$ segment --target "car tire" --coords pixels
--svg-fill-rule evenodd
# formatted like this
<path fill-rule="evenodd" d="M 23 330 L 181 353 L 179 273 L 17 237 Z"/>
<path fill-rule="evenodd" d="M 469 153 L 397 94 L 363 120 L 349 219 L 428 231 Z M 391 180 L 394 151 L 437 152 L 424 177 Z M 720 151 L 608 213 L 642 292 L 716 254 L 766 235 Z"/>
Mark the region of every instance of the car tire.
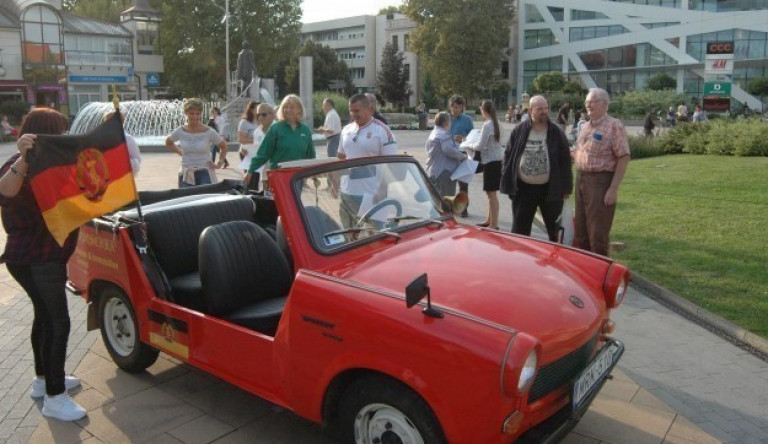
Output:
<path fill-rule="evenodd" d="M 369 444 L 379 442 L 401 442 L 405 444 L 443 444 L 447 443 L 437 418 L 423 399 L 408 387 L 398 381 L 383 377 L 373 376 L 360 379 L 351 384 L 344 392 L 339 403 L 338 418 L 333 430 L 342 443 Z"/>
<path fill-rule="evenodd" d="M 159 354 L 158 350 L 140 341 L 137 317 L 129 299 L 120 289 L 110 286 L 101 291 L 99 299 L 99 316 L 103 341 L 111 357 L 118 367 L 130 373 L 140 373 L 153 364 L 157 359 Z"/>

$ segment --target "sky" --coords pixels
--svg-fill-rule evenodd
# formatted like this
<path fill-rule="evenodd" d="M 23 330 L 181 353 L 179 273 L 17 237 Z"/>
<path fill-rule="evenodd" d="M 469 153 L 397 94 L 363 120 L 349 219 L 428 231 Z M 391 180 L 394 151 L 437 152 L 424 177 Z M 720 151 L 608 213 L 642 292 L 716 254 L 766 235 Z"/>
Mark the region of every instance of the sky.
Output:
<path fill-rule="evenodd" d="M 303 10 L 302 23 L 309 23 L 362 15 L 375 15 L 382 8 L 392 5 L 399 6 L 403 0 L 302 0 L 302 6 Z"/>

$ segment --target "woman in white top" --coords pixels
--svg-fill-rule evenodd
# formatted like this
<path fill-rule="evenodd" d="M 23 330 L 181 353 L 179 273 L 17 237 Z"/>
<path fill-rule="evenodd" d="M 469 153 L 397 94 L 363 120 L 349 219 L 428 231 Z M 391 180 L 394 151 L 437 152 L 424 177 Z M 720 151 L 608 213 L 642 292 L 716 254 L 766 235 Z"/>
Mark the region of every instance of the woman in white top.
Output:
<path fill-rule="evenodd" d="M 480 139 L 477 143 L 465 145 L 469 150 L 480 152 L 483 169 L 483 189 L 486 193 L 489 203 L 486 221 L 476 225 L 498 229 L 499 203 L 497 193 L 500 187 L 501 167 L 503 156 L 503 150 L 500 143 L 500 127 L 493 102 L 486 100 L 481 103 L 480 108 L 484 121 L 481 131 Z"/>
<path fill-rule="evenodd" d="M 176 129 L 165 141 L 166 146 L 169 150 L 178 154 L 182 157 L 178 183 L 180 188 L 217 182 L 215 169 L 222 167 L 226 160 L 227 144 L 217 131 L 202 123 L 203 104 L 200 99 L 193 98 L 186 101 L 183 106 L 187 120 L 186 124 Z M 210 158 L 210 147 L 214 143 L 220 150 L 219 160 L 215 165 Z"/>
<path fill-rule="evenodd" d="M 253 157 L 255 157 L 256 153 L 275 118 L 274 110 L 268 103 L 260 103 L 256 109 L 255 118 L 259 124 L 253 131 L 252 135 L 253 145 L 255 149 L 250 150 L 238 167 L 242 168 L 246 173 L 250 165 Z M 253 173 L 249 184 L 247 184 L 249 189 L 258 190 L 260 178 L 266 180 L 266 176 L 257 171 Z"/>
<path fill-rule="evenodd" d="M 249 101 L 238 125 L 238 140 L 240 144 L 239 154 L 241 160 L 247 156 L 253 157 L 254 151 L 258 149 L 258 145 L 254 146 L 253 134 L 254 130 L 258 127 L 259 123 L 256 117 L 256 108 L 259 102 Z"/>

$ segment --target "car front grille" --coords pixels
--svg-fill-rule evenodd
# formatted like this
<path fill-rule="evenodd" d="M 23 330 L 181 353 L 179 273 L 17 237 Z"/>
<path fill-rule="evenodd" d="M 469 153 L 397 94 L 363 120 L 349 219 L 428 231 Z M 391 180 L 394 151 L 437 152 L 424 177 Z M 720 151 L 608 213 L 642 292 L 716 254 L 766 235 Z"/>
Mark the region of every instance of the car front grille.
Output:
<path fill-rule="evenodd" d="M 586 366 L 597 344 L 598 338 L 596 334 L 592 339 L 577 349 L 556 361 L 549 364 L 539 369 L 528 396 L 528 403 L 530 404 L 543 397 L 573 380 Z"/>

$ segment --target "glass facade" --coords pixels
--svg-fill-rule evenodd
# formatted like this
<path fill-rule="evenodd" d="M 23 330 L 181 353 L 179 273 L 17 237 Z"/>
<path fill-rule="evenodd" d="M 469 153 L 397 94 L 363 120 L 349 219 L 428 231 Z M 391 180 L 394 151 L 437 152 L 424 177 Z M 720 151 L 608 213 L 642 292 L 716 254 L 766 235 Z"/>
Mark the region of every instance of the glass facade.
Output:
<path fill-rule="evenodd" d="M 524 61 L 524 71 L 524 83 L 523 87 L 524 91 L 531 91 L 531 84 L 537 75 L 544 73 L 553 72 L 562 72 L 562 64 L 563 58 L 559 56 L 555 57 Z"/>
<path fill-rule="evenodd" d="M 571 27 L 570 30 L 569 40 L 572 42 L 583 40 L 606 37 L 608 36 L 621 34 L 629 32 L 629 30 L 623 26 L 619 25 L 612 25 L 610 26 L 600 26 L 578 27 Z"/>
<path fill-rule="evenodd" d="M 128 38 L 107 38 L 95 36 L 81 35 L 66 35 L 66 56 L 67 64 L 72 65 L 88 65 L 128 67 L 132 66 L 132 55 L 131 40 Z"/>
<path fill-rule="evenodd" d="M 561 43 L 555 37 L 551 30 L 547 29 L 541 29 L 537 30 L 525 30 L 524 49 L 529 49 L 553 45 Z"/>

